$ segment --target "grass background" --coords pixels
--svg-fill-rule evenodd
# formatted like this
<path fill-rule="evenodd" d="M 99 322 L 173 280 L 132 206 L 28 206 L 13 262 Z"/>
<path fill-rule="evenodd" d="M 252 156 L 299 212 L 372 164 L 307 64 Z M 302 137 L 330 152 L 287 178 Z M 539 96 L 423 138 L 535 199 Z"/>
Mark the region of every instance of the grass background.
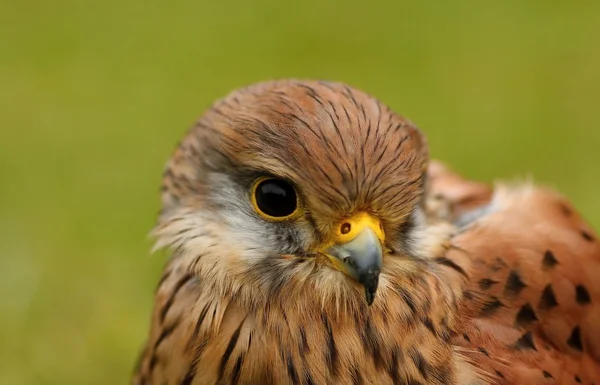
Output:
<path fill-rule="evenodd" d="M 125 384 L 146 334 L 153 292 L 165 256 L 149 256 L 148 234 L 158 209 L 158 189 L 162 168 L 179 138 L 213 100 L 242 85 L 277 77 L 307 77 L 344 81 L 374 94 L 426 130 L 434 157 L 442 159 L 467 176 L 487 181 L 529 175 L 566 193 L 596 228 L 600 227 L 600 132 L 597 125 L 600 96 L 600 1 L 447 1 L 433 2 L 372 1 L 174 1 L 58 0 L 54 1 L 0 0 L 0 384 Z"/>

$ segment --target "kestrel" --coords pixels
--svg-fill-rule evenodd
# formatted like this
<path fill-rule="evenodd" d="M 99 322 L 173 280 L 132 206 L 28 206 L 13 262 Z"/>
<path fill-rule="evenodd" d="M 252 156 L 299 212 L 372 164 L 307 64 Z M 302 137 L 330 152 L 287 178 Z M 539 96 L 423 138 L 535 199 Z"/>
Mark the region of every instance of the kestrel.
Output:
<path fill-rule="evenodd" d="M 134 376 L 135 385 L 272 384 L 600 384 L 600 241 L 565 198 L 550 190 L 528 183 L 491 186 L 463 179 L 439 163 L 430 162 L 426 141 L 419 128 L 368 94 L 336 82 L 282 80 L 257 84 L 235 91 L 213 105 L 186 135 L 167 165 L 162 186 L 162 209 L 155 232 L 158 247 L 173 250 L 157 288 L 149 337 Z"/>

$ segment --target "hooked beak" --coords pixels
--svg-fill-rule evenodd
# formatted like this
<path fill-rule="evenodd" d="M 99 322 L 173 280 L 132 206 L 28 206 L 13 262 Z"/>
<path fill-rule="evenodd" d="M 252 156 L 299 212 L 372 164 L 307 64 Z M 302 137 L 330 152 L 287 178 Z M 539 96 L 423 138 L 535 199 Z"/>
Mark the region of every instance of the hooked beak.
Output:
<path fill-rule="evenodd" d="M 383 257 L 382 244 L 384 240 L 384 235 L 380 222 L 367 214 L 362 213 L 342 222 L 338 230 L 335 244 L 327 249 L 325 253 L 333 263 L 335 268 L 357 281 L 364 287 L 367 304 L 371 305 L 374 301 L 378 285 L 380 272 L 382 267 Z"/>

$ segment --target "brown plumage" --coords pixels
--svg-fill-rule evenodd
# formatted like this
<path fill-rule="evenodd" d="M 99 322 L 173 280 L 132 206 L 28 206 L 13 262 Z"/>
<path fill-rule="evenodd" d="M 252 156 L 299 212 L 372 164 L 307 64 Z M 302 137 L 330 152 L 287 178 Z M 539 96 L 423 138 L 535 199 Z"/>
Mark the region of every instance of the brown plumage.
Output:
<path fill-rule="evenodd" d="M 430 171 L 431 193 L 448 202 L 463 218 L 455 217 L 450 220 L 466 223 L 452 239 L 453 247 L 446 255 L 451 260 L 457 254 L 467 253 L 470 261 L 468 294 L 463 304 L 466 321 L 461 336 L 454 341 L 459 345 L 473 350 L 467 355 L 481 368 L 497 376 L 496 384 L 600 384 L 600 243 L 593 231 L 582 219 L 566 199 L 555 192 L 528 184 L 497 186 L 491 198 L 491 190 L 480 184 L 465 181 L 436 163 Z M 476 210 L 465 208 L 476 202 L 483 202 Z M 464 188 L 459 194 L 456 188 L 462 184 Z"/>
<path fill-rule="evenodd" d="M 171 247 L 173 254 L 158 285 L 150 335 L 134 377 L 134 384 L 501 384 L 600 383 L 600 245 L 594 233 L 563 198 L 553 192 L 528 185 L 491 187 L 464 180 L 436 163 L 429 164 L 426 140 L 416 127 L 367 94 L 338 83 L 307 81 L 274 81 L 237 90 L 210 108 L 179 145 L 165 171 L 162 196 L 163 208 L 155 233 L 158 247 Z M 273 206 L 274 191 L 298 198 Z M 294 206 L 281 216 L 286 204 Z"/>

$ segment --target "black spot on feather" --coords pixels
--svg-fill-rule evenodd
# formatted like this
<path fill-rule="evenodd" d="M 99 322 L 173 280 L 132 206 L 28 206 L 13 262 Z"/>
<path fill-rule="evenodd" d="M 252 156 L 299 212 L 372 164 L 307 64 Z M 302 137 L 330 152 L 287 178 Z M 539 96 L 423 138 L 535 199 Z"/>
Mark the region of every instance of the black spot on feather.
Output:
<path fill-rule="evenodd" d="M 538 320 L 534 310 L 530 304 L 526 302 L 521 308 L 517 314 L 515 322 L 516 326 L 523 327 L 527 326 L 529 324 Z"/>
<path fill-rule="evenodd" d="M 555 256 L 551 250 L 547 250 L 544 255 L 542 262 L 544 268 L 549 269 L 554 267 L 555 266 L 559 263 Z"/>
<path fill-rule="evenodd" d="M 581 232 L 582 237 L 587 241 L 591 242 L 594 241 L 594 237 L 589 233 L 583 230 Z"/>
<path fill-rule="evenodd" d="M 550 283 L 543 289 L 539 304 L 539 308 L 543 310 L 549 310 L 557 306 L 558 304 L 554 291 Z"/>
<path fill-rule="evenodd" d="M 589 293 L 585 286 L 581 285 L 577 285 L 576 288 L 576 301 L 581 305 L 586 305 L 591 303 L 591 298 Z"/>
<path fill-rule="evenodd" d="M 523 350 L 532 349 L 537 351 L 537 348 L 535 346 L 532 333 L 528 331 L 520 337 L 515 343 L 513 346 L 516 350 Z"/>
<path fill-rule="evenodd" d="M 527 286 L 521 279 L 519 272 L 515 270 L 511 270 L 507 279 L 505 286 L 504 292 L 509 295 L 517 295 Z"/>
<path fill-rule="evenodd" d="M 583 351 L 582 341 L 581 338 L 580 328 L 581 327 L 577 326 L 572 330 L 572 332 L 570 336 L 567 341 L 567 344 L 574 349 L 578 350 L 579 351 Z"/>

